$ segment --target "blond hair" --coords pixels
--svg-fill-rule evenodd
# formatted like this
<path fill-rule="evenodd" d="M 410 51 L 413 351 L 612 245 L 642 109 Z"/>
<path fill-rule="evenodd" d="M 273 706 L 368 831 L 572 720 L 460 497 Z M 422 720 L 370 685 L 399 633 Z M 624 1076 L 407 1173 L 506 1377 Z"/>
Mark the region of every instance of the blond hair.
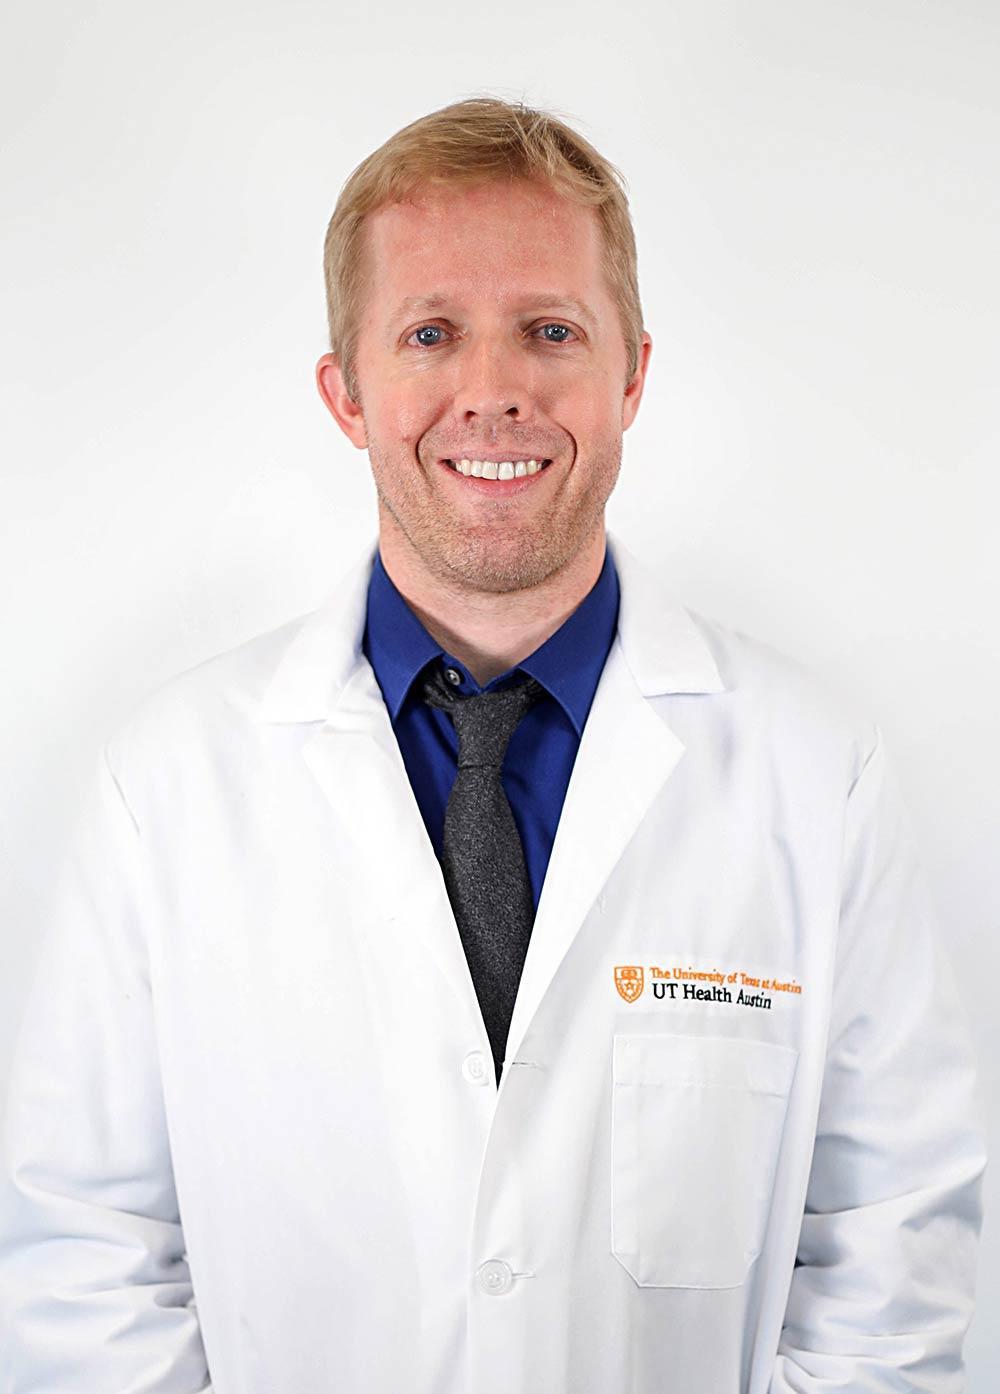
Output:
<path fill-rule="evenodd" d="M 350 398 L 358 402 L 357 347 L 366 281 L 364 219 L 383 205 L 406 200 L 419 186 L 438 179 L 465 187 L 506 178 L 536 179 L 578 203 L 596 208 L 603 237 L 603 269 L 618 310 L 628 355 L 627 381 L 635 374 L 644 329 L 638 287 L 636 246 L 623 177 L 592 145 L 554 114 L 482 95 L 452 103 L 403 127 L 359 164 L 344 183 L 325 235 L 323 257 L 331 351 L 337 355 Z"/>

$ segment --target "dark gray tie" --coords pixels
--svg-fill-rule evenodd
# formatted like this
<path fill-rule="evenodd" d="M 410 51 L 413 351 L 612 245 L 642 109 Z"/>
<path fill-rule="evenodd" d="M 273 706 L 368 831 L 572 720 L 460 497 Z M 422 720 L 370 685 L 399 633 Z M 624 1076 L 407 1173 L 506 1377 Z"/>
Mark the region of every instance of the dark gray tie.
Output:
<path fill-rule="evenodd" d="M 501 769 L 510 738 L 522 717 L 546 693 L 539 683 L 530 677 L 515 687 L 464 696 L 452 691 L 439 664 L 423 684 L 424 701 L 449 713 L 459 740 L 458 768 L 445 811 L 442 860 L 444 878 L 490 1040 L 498 1084 L 514 1004 L 534 920 L 534 902 L 520 837 L 501 779 Z"/>

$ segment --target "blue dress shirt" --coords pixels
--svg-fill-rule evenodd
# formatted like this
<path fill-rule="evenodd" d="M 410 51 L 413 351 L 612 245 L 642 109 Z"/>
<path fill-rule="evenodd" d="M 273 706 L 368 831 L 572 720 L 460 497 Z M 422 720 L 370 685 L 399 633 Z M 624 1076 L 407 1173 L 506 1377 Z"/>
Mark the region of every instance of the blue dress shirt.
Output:
<path fill-rule="evenodd" d="M 449 714 L 424 702 L 418 678 L 431 662 L 455 669 L 463 680 L 452 690 L 461 695 L 507 687 L 528 673 L 542 685 L 546 694 L 524 715 L 510 741 L 500 777 L 522 841 L 536 911 L 565 796 L 583 729 L 617 626 L 620 581 L 607 547 L 601 574 L 585 598 L 552 636 L 518 665 L 480 687 L 467 668 L 435 641 L 391 580 L 377 552 L 369 583 L 363 647 L 384 698 L 409 779 L 435 853 L 441 859 L 445 808 L 457 771 L 458 739 Z"/>

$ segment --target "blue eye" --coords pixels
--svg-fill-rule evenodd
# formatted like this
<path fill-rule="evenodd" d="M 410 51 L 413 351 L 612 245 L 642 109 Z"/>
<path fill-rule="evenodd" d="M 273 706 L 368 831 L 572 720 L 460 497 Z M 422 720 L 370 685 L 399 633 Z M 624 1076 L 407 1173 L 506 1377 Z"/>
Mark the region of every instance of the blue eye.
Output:
<path fill-rule="evenodd" d="M 429 333 L 442 333 L 440 326 L 430 325 L 426 325 L 417 329 L 411 337 L 418 336 Z M 429 342 L 425 340 L 421 342 L 421 346 L 427 347 L 432 346 L 439 341 L 433 340 Z"/>
<path fill-rule="evenodd" d="M 556 322 L 551 322 L 539 327 L 543 330 L 553 329 L 564 334 L 571 334 L 572 332 L 567 326 Z M 551 343 L 563 343 L 567 341 L 562 338 L 557 339 L 547 338 L 547 341 Z"/>

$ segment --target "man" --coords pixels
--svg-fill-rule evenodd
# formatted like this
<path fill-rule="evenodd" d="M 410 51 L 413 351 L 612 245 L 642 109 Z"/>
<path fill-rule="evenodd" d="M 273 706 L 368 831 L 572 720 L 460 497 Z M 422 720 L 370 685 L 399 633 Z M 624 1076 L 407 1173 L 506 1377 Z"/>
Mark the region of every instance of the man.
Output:
<path fill-rule="evenodd" d="M 54 902 L 12 1074 L 0 1260 L 6 1316 L 1 1390 L 350 1394 L 595 1394 L 959 1390 L 973 1286 L 985 1152 L 970 1040 L 879 727 L 848 714 L 794 661 L 677 603 L 604 527 L 604 511 L 649 369 L 627 207 L 612 166 L 568 127 L 545 114 L 486 98 L 454 104 L 397 133 L 346 181 L 326 239 L 331 348 L 316 368 L 321 397 L 351 442 L 368 451 L 378 493 L 378 532 L 321 608 L 183 674 L 150 696 L 102 752 Z"/>

